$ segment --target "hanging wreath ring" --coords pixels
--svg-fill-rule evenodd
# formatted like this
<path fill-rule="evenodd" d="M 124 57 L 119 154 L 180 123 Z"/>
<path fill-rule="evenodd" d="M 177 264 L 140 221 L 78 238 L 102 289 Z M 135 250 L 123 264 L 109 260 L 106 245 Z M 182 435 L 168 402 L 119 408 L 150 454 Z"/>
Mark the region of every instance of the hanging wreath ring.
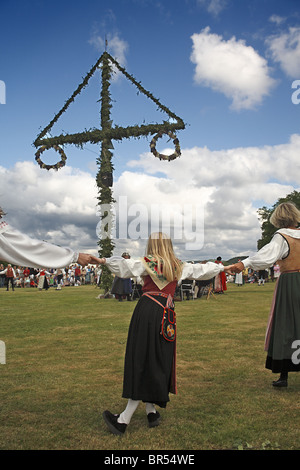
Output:
<path fill-rule="evenodd" d="M 175 151 L 170 155 L 166 155 L 159 153 L 156 149 L 156 145 L 157 139 L 162 137 L 163 133 L 161 132 L 155 135 L 151 141 L 150 145 L 150 149 L 154 156 L 160 159 L 161 160 L 166 160 L 170 161 L 175 159 L 181 155 L 180 144 L 179 146 L 179 141 L 175 134 L 170 131 L 166 133 L 173 141 L 175 147 Z"/>
<path fill-rule="evenodd" d="M 45 146 L 41 146 L 35 154 L 35 159 L 41 168 L 44 169 L 50 170 L 51 169 L 57 170 L 65 166 L 65 161 L 66 163 L 67 158 L 62 148 L 57 145 L 49 146 L 43 145 Z M 61 160 L 55 164 L 53 165 L 48 165 L 43 162 L 40 157 L 41 154 L 46 150 L 52 149 L 51 148 L 58 152 L 61 156 Z"/>

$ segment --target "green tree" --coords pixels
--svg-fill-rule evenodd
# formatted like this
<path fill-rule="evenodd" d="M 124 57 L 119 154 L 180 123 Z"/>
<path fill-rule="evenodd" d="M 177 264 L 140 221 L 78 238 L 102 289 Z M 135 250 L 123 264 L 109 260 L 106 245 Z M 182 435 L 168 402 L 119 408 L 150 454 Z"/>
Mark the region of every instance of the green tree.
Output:
<path fill-rule="evenodd" d="M 293 202 L 300 210 L 300 192 L 294 191 L 283 198 L 279 198 L 277 202 L 270 208 L 264 206 L 258 209 L 259 220 L 260 219 L 262 223 L 262 237 L 258 240 L 257 245 L 258 249 L 261 249 L 265 245 L 269 243 L 277 229 L 270 223 L 269 219 L 271 215 L 278 205 L 284 202 Z"/>

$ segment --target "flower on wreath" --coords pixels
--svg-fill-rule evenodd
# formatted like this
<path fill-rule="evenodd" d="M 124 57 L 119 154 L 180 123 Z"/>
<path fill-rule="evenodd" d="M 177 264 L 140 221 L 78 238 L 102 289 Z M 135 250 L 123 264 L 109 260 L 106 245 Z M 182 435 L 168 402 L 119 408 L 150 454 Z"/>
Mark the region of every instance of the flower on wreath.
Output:
<path fill-rule="evenodd" d="M 35 159 L 41 168 L 44 169 L 48 170 L 52 169 L 57 170 L 65 166 L 65 161 L 66 163 L 67 158 L 62 148 L 57 145 L 50 146 L 42 145 L 35 154 Z M 40 155 L 46 150 L 52 149 L 51 148 L 58 152 L 61 156 L 61 160 L 55 164 L 54 165 L 50 165 L 46 164 L 41 160 Z"/>
<path fill-rule="evenodd" d="M 154 156 L 160 159 L 161 160 L 166 160 L 170 161 L 175 159 L 181 155 L 180 144 L 179 146 L 179 141 L 175 134 L 170 131 L 166 133 L 173 141 L 175 147 L 175 151 L 170 155 L 167 155 L 159 153 L 156 149 L 156 145 L 157 139 L 162 137 L 163 133 L 160 132 L 153 137 L 150 144 L 150 149 Z"/>

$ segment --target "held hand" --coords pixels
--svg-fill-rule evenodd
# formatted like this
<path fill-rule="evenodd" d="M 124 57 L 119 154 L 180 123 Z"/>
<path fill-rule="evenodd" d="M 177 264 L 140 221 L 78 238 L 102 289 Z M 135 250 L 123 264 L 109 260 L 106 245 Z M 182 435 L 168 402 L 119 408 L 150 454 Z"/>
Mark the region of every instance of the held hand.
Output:
<path fill-rule="evenodd" d="M 232 275 L 236 273 L 235 272 L 233 269 L 235 265 L 228 265 L 230 266 L 226 266 L 224 267 L 224 271 L 227 275 L 228 274 Z"/>
<path fill-rule="evenodd" d="M 244 266 L 242 262 L 238 262 L 238 263 L 227 266 L 224 268 L 224 272 L 232 275 L 236 273 L 240 273 L 244 268 Z"/>
<path fill-rule="evenodd" d="M 91 260 L 92 256 L 88 254 L 84 253 L 79 253 L 78 260 L 77 258 L 77 263 L 84 267 L 92 262 Z"/>
<path fill-rule="evenodd" d="M 79 253 L 77 263 L 84 267 L 85 266 L 89 264 L 105 264 L 106 260 L 105 258 L 101 258 L 101 259 L 95 256 L 89 254 L 83 253 Z"/>
<path fill-rule="evenodd" d="M 230 266 L 226 266 L 226 268 L 224 270 L 225 272 L 231 271 L 230 272 L 229 274 L 233 274 L 242 272 L 245 267 L 241 261 L 237 262 L 239 263 L 231 264 Z M 227 269 L 228 271 L 225 271 Z"/>
<path fill-rule="evenodd" d="M 92 259 L 91 263 L 94 264 L 105 264 L 106 262 L 106 258 L 98 258 L 94 256 L 91 257 Z"/>
<path fill-rule="evenodd" d="M 239 273 L 244 270 L 244 264 L 241 262 L 239 262 L 235 264 L 234 267 L 236 273 Z"/>

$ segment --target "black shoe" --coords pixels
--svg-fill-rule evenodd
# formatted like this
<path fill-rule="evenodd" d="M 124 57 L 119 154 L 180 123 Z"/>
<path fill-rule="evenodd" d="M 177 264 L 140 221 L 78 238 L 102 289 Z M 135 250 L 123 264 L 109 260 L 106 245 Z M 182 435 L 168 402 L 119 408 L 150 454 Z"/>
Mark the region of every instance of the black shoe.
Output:
<path fill-rule="evenodd" d="M 154 412 L 156 413 L 150 413 L 147 415 L 148 423 L 149 428 L 155 427 L 159 425 L 161 420 L 161 418 L 159 412 Z"/>
<path fill-rule="evenodd" d="M 288 385 L 288 383 L 286 379 L 278 379 L 277 381 L 273 381 L 272 385 L 275 387 L 287 387 Z"/>
<path fill-rule="evenodd" d="M 109 429 L 113 434 L 118 435 L 122 435 L 126 432 L 127 424 L 119 423 L 117 421 L 119 415 L 115 415 L 110 412 L 110 411 L 107 410 L 103 412 L 103 417 Z"/>

